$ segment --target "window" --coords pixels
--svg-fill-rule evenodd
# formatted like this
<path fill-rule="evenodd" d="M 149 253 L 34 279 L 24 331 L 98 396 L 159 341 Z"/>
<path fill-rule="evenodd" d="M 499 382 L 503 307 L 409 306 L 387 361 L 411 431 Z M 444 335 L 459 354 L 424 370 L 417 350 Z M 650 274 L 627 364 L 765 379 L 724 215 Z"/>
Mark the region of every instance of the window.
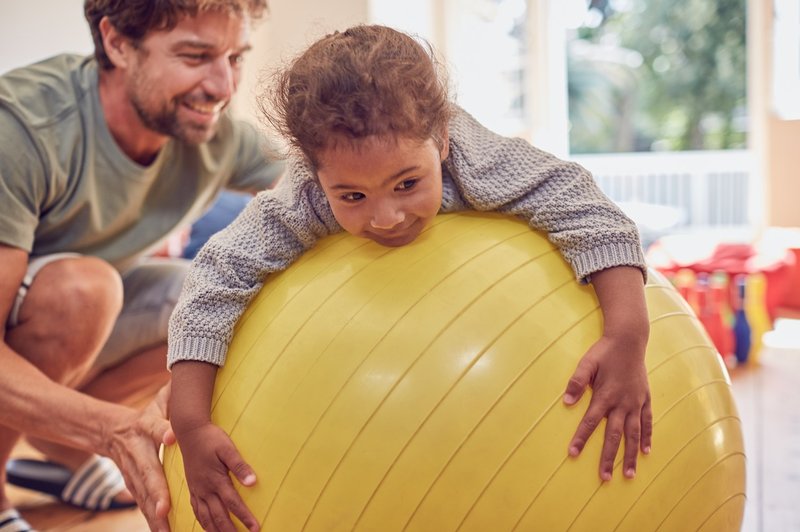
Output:
<path fill-rule="evenodd" d="M 772 96 L 774 110 L 782 120 L 800 120 L 800 114 L 800 50 L 800 0 L 775 0 L 774 9 L 773 62 Z"/>
<path fill-rule="evenodd" d="M 570 153 L 592 153 L 744 149 L 747 141 L 745 18 L 746 1 L 740 0 L 590 0 L 588 8 L 578 11 L 577 23 L 568 29 L 567 46 L 570 137 Z"/>
<path fill-rule="evenodd" d="M 502 134 L 521 136 L 543 149 L 581 163 L 591 171 L 603 190 L 639 223 L 645 243 L 669 231 L 707 227 L 743 227 L 760 218 L 761 212 L 753 154 L 748 150 L 746 20 L 747 0 L 450 0 L 430 0 L 438 8 L 444 29 L 434 42 L 448 60 L 458 102 L 483 123 Z"/>

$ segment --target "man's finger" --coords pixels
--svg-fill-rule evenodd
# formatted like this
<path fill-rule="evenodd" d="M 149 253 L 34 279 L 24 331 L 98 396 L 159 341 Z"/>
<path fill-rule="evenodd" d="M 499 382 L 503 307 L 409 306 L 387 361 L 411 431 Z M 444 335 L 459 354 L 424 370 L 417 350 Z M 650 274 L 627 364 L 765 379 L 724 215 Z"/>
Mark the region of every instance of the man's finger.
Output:
<path fill-rule="evenodd" d="M 164 501 L 157 501 L 152 512 L 143 512 L 149 527 L 151 531 L 158 532 L 169 532 L 169 524 L 167 518 L 169 511 L 169 503 L 164 504 Z"/>
<path fill-rule="evenodd" d="M 154 405 L 157 407 L 159 414 L 163 416 L 164 418 L 168 418 L 168 410 L 169 400 L 171 388 L 171 383 L 168 383 L 163 386 L 156 395 L 153 401 Z"/>
<path fill-rule="evenodd" d="M 170 500 L 168 488 L 161 467 L 152 467 L 139 469 L 143 474 L 133 476 L 144 479 L 143 483 L 133 480 L 140 485 L 132 490 L 140 509 L 145 516 L 151 529 L 168 532 L 169 528 L 167 518 L 170 508 Z"/>
<path fill-rule="evenodd" d="M 169 446 L 175 444 L 177 440 L 174 430 L 170 427 L 163 435 L 162 442 L 165 446 Z"/>
<path fill-rule="evenodd" d="M 158 457 L 158 448 L 167 431 L 170 430 L 169 423 L 165 420 L 157 417 L 143 415 L 138 420 L 138 430 L 133 431 L 136 436 L 129 438 L 122 447 L 126 453 L 114 458 L 121 470 L 129 488 L 152 530 L 169 531 L 169 526 L 166 518 L 170 508 L 170 500 L 168 488 L 161 463 Z"/>
<path fill-rule="evenodd" d="M 151 494 L 147 492 L 147 486 L 141 485 L 134 487 L 133 483 L 129 482 L 127 484 L 129 490 L 134 496 L 138 506 L 145 518 L 151 531 L 158 532 L 169 532 L 169 526 L 167 518 L 169 511 L 170 505 L 168 496 L 165 500 L 160 500 L 156 494 Z"/>

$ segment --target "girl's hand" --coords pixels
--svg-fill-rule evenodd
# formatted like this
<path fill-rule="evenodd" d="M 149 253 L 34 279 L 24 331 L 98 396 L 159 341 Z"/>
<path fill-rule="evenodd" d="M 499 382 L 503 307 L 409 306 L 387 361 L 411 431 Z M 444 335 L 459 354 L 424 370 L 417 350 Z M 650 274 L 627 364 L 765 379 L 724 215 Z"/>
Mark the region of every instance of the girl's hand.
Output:
<path fill-rule="evenodd" d="M 582 358 L 568 384 L 564 396 L 564 402 L 568 405 L 575 405 L 589 385 L 593 390 L 590 403 L 569 445 L 569 454 L 574 457 L 579 455 L 591 435 L 599 425 L 603 418 L 607 418 L 604 443 L 601 454 L 599 473 L 602 481 L 611 480 L 615 457 L 624 437 L 625 445 L 623 464 L 623 473 L 626 478 L 633 478 L 635 474 L 639 449 L 646 455 L 650 452 L 653 425 L 650 395 L 644 358 L 646 339 L 636 335 L 622 337 L 604 335 Z"/>
<path fill-rule="evenodd" d="M 185 473 L 192 507 L 195 515 L 203 529 L 208 531 L 235 532 L 235 527 L 230 516 L 231 512 L 252 532 L 260 530 L 259 523 L 247 507 L 233 485 L 229 472 L 233 473 L 237 480 L 244 486 L 253 486 L 257 479 L 251 467 L 244 461 L 227 434 L 219 427 L 209 422 L 180 433 L 179 442 L 183 455 Z"/>
<path fill-rule="evenodd" d="M 603 419 L 607 418 L 599 472 L 601 480 L 611 480 L 615 456 L 624 437 L 623 473 L 626 478 L 634 478 L 639 449 L 646 454 L 650 452 L 653 426 L 650 395 L 645 364 L 645 351 L 649 336 L 649 320 L 644 291 L 642 271 L 635 267 L 619 266 L 593 273 L 591 278 L 603 315 L 603 335 L 587 352 L 580 361 L 566 388 L 563 401 L 568 405 L 576 404 L 589 385 L 593 390 L 591 401 L 569 445 L 569 455 L 576 456 L 582 451 L 588 439 Z"/>

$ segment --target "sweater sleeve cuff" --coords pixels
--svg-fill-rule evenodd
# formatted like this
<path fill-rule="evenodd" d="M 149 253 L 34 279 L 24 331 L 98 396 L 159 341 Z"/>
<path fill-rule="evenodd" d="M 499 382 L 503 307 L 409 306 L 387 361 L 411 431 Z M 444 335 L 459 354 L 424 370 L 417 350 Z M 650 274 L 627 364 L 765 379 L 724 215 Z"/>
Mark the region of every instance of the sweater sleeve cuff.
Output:
<path fill-rule="evenodd" d="M 210 363 L 220 367 L 224 364 L 228 347 L 226 343 L 217 340 L 199 337 L 178 339 L 177 341 L 170 341 L 167 357 L 167 368 L 171 369 L 174 363 L 182 361 L 198 361 Z"/>
<path fill-rule="evenodd" d="M 639 245 L 624 242 L 605 245 L 586 250 L 572 258 L 571 264 L 578 280 L 584 284 L 590 283 L 592 273 L 618 266 L 632 266 L 640 269 L 646 284 L 648 275 L 647 268 L 643 252 Z"/>

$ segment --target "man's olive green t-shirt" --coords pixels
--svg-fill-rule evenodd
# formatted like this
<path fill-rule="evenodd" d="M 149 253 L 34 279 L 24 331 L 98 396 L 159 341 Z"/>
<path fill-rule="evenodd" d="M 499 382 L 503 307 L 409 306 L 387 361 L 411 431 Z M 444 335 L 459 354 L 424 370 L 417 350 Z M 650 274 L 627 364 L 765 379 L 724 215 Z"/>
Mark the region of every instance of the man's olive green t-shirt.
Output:
<path fill-rule="evenodd" d="M 268 160 L 264 140 L 251 125 L 222 116 L 215 136 L 205 144 L 193 145 L 172 139 L 163 147 L 152 165 L 141 166 L 126 156 L 115 142 L 108 128 L 98 94 L 98 69 L 94 59 L 71 55 L 61 55 L 0 76 L 0 243 L 25 250 L 33 257 L 62 252 L 73 252 L 100 257 L 122 270 L 152 249 L 175 228 L 189 223 L 201 215 L 222 188 L 257 191 L 268 187 L 282 171 L 282 164 Z"/>

